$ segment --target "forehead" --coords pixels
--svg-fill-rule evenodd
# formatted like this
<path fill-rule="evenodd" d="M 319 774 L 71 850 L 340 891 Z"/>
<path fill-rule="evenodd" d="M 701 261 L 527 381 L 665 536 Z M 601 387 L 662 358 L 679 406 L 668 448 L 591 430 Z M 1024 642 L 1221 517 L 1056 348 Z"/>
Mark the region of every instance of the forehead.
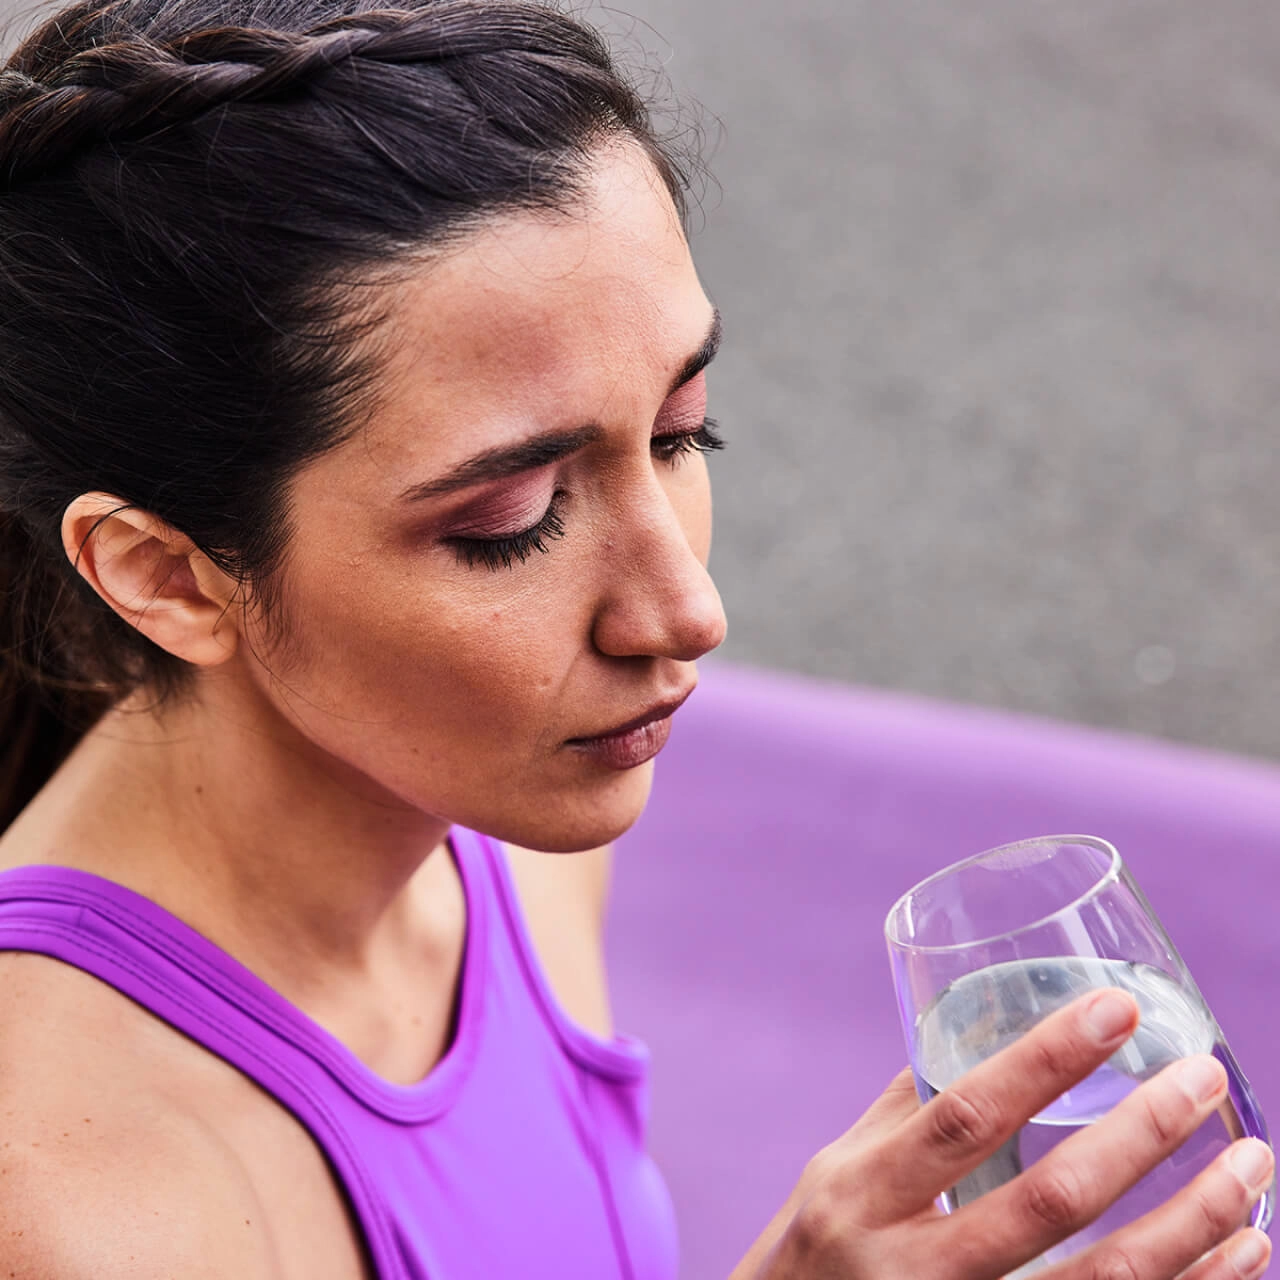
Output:
<path fill-rule="evenodd" d="M 441 463 L 543 429 L 587 421 L 649 404 L 701 342 L 710 316 L 674 206 L 651 163 L 634 143 L 603 147 L 586 184 L 585 198 L 563 212 L 517 214 L 489 223 L 452 252 L 392 286 L 381 337 L 384 348 L 376 414 L 365 444 L 386 455 L 437 453 Z"/>

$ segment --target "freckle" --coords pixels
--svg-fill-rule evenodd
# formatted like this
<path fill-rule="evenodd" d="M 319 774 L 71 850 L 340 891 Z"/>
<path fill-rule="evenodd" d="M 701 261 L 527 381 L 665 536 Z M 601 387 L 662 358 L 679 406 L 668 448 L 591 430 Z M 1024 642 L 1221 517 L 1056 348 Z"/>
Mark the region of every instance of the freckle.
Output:
<path fill-rule="evenodd" d="M 83 1119 L 83 1123 L 87 1124 L 92 1123 L 91 1119 L 87 1117 Z"/>
<path fill-rule="evenodd" d="M 38 1142 L 32 1142 L 31 1146 L 34 1148 L 38 1148 L 41 1144 Z"/>
<path fill-rule="evenodd" d="M 203 785 L 197 784 L 195 788 L 195 794 L 199 795 L 203 794 L 204 790 Z"/>

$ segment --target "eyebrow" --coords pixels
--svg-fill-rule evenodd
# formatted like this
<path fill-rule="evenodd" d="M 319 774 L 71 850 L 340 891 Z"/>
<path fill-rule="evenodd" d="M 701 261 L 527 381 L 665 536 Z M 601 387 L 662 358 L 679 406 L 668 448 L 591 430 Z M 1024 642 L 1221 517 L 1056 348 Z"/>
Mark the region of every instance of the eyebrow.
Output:
<path fill-rule="evenodd" d="M 411 502 L 440 496 L 481 483 L 500 479 L 548 465 L 582 449 L 603 435 L 602 427 L 591 425 L 564 432 L 549 433 L 526 440 L 513 446 L 501 446 L 476 454 L 440 477 L 408 488 L 401 495 L 401 500 Z"/>
<path fill-rule="evenodd" d="M 716 308 L 713 312 L 712 320 L 708 332 L 701 345 L 680 370 L 668 391 L 668 397 L 693 379 L 713 361 L 720 349 L 722 338 L 722 322 L 720 310 Z"/>
<path fill-rule="evenodd" d="M 588 425 L 571 430 L 547 433 L 510 446 L 499 446 L 474 455 L 438 478 L 410 486 L 400 494 L 400 501 L 411 503 L 441 496 L 482 483 L 494 481 L 549 465 L 582 449 L 602 437 L 603 429 L 596 425 Z M 685 362 L 669 388 L 668 396 L 692 380 L 710 364 L 719 350 L 722 336 L 721 316 L 718 308 L 714 313 L 709 330 L 699 349 Z"/>

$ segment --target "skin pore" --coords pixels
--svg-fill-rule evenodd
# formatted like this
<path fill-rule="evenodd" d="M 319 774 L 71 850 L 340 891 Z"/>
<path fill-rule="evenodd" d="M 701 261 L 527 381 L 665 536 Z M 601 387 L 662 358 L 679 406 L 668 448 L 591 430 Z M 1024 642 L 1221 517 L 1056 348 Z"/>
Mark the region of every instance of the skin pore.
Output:
<path fill-rule="evenodd" d="M 442 1052 L 466 920 L 456 871 L 442 843 L 451 822 L 476 827 L 520 847 L 556 851 L 588 850 L 612 840 L 636 819 L 647 797 L 653 765 L 615 769 L 574 741 L 602 734 L 689 693 L 695 660 L 722 640 L 725 618 L 705 567 L 711 533 L 706 464 L 695 448 L 705 411 L 705 375 L 686 376 L 717 327 L 669 197 L 639 146 L 620 142 L 601 146 L 584 201 L 562 214 L 516 214 L 488 224 L 447 255 L 405 271 L 387 288 L 384 366 L 370 420 L 345 443 L 301 469 L 290 490 L 291 537 L 271 626 L 179 532 L 102 494 L 86 494 L 67 511 L 63 537 L 84 578 L 125 619 L 196 668 L 189 695 L 159 707 L 142 694 L 105 717 L 0 842 L 0 866 L 47 862 L 98 872 L 151 898 L 200 929 L 392 1079 L 416 1080 Z M 551 438 L 532 467 L 482 480 L 476 459 Z M 428 1024 L 405 1032 L 403 1009 L 429 1008 Z"/>

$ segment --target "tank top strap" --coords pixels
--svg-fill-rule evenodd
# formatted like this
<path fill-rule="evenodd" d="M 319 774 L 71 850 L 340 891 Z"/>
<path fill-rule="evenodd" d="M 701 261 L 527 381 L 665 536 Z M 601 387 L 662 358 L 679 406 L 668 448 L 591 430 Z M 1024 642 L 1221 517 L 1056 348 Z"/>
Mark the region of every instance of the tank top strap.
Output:
<path fill-rule="evenodd" d="M 163 907 L 121 885 L 88 872 L 57 866 L 21 867 L 0 874 L 0 949 L 41 950 L 95 975 L 259 1080 L 258 1062 L 269 1064 L 283 1057 L 296 1063 L 301 1080 L 328 1091 L 334 1083 L 360 1107 L 397 1123 L 426 1123 L 449 1108 L 478 1051 L 490 959 L 491 886 L 480 853 L 451 832 L 449 843 L 462 881 L 466 907 L 466 935 L 454 1039 L 444 1056 L 424 1080 L 410 1085 L 393 1084 L 374 1073 L 346 1046 L 232 956 Z"/>
<path fill-rule="evenodd" d="M 375 1176 L 361 1155 L 362 1124 L 346 1087 L 359 1060 L 249 970 L 169 912 L 125 887 L 82 870 L 55 866 L 20 867 L 0 874 L 0 949 L 41 954 L 70 965 L 104 982 L 242 1072 L 293 1114 L 324 1151 L 349 1198 L 380 1280 L 407 1280 L 393 1222 L 388 1213 Z M 397 1087 L 381 1081 L 392 1094 Z"/>

